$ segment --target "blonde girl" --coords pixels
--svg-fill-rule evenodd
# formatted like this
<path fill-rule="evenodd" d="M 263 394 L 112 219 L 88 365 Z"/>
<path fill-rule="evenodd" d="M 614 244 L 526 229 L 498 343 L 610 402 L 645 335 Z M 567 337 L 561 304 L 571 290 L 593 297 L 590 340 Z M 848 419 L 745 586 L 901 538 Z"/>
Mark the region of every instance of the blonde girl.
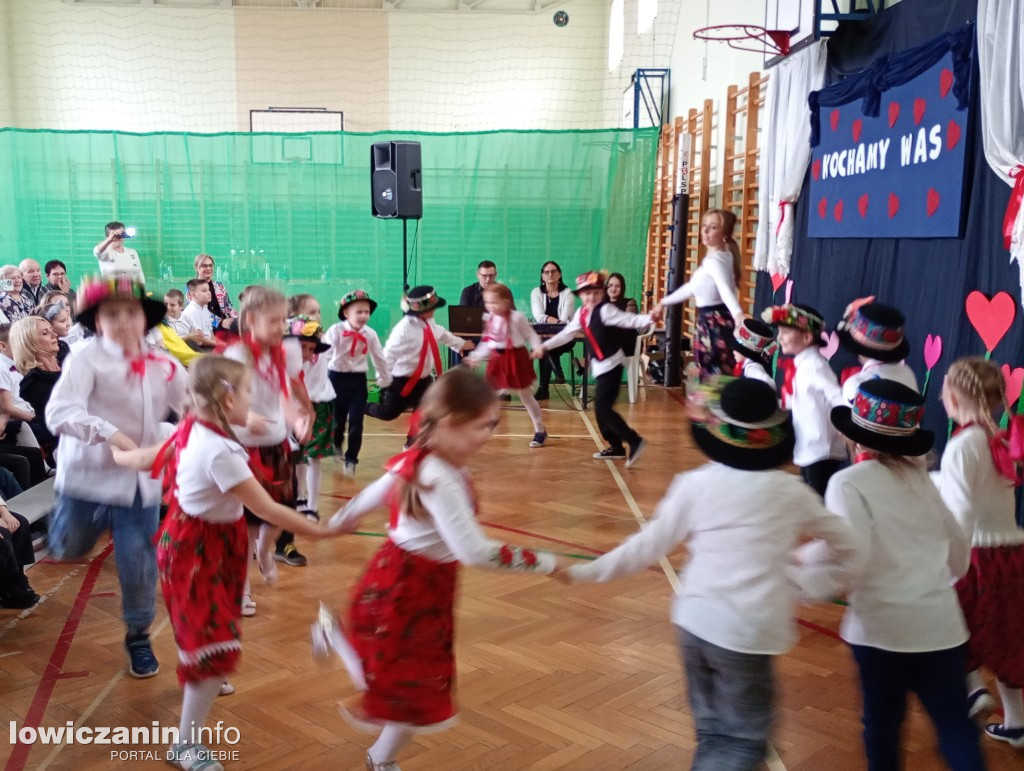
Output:
<path fill-rule="evenodd" d="M 167 759 L 178 768 L 214 771 L 223 767 L 209 758 L 209 751 L 195 740 L 227 676 L 235 670 L 241 649 L 240 633 L 241 607 L 249 552 L 243 506 L 266 522 L 287 527 L 311 537 L 326 537 L 327 531 L 299 516 L 296 512 L 274 501 L 254 476 L 246 450 L 239 444 L 235 429 L 246 425 L 249 415 L 252 379 L 244 364 L 218 356 L 199 358 L 190 369 L 187 412 L 174 435 L 162 446 L 132 451 L 114 451 L 114 460 L 121 465 L 163 474 L 169 510 L 158 535 L 157 558 L 161 587 L 179 652 L 178 678 L 184 689 L 178 743 L 171 747 Z"/>
<path fill-rule="evenodd" d="M 505 284 L 493 283 L 483 289 L 484 306 L 487 312 L 483 334 L 480 344 L 463 361 L 471 365 L 487 360 L 486 381 L 497 390 L 506 389 L 518 395 L 531 419 L 535 432 L 529 446 L 533 448 L 544 446 L 547 436 L 539 405 L 532 392 L 532 385 L 535 380 L 534 369 L 526 343 L 533 349 L 541 348 L 540 338 L 523 314 L 515 310 L 512 292 Z"/>
<path fill-rule="evenodd" d="M 438 379 L 427 391 L 419 407 L 419 429 L 410 448 L 387 463 L 388 473 L 372 484 L 332 518 L 330 527 L 352 532 L 367 513 L 381 507 L 390 507 L 389 538 L 372 560 L 352 598 L 346 635 L 326 619 L 314 628 L 314 643 L 320 651 L 332 646 L 347 664 L 355 684 L 364 691 L 359 703 L 343 712 L 355 726 L 380 733 L 378 741 L 370 748 L 366 760 L 367 771 L 397 771 L 396 756 L 417 733 L 446 729 L 457 715 L 453 699 L 456 668 L 453 653 L 453 604 L 459 565 L 518 572 L 550 573 L 558 566 L 553 555 L 506 545 L 486 538 L 477 521 L 477 507 L 466 465 L 491 436 L 500 416 L 496 393 L 468 368 L 455 368 Z"/>
<path fill-rule="evenodd" d="M 1018 608 L 1024 589 L 1024 531 L 1016 523 L 1014 488 L 1022 482 L 1022 417 L 1014 416 L 1009 431 L 1000 431 L 995 417 L 1007 407 L 1004 377 L 996 364 L 979 357 L 958 359 L 951 366 L 943 383 L 942 400 L 948 414 L 960 426 L 946 446 L 936 479 L 942 498 L 960 523 L 971 542 L 971 565 L 956 587 L 970 633 L 968 644 L 967 681 L 969 709 L 972 717 L 985 717 L 995 706 L 979 670 L 984 666 L 995 676 L 1003 711 L 1003 721 L 986 725 L 987 736 L 1024 748 L 1024 619 Z"/>
<path fill-rule="evenodd" d="M 738 245 L 733 236 L 736 218 L 731 211 L 716 208 L 707 210 L 701 218 L 700 236 L 707 253 L 688 281 L 664 298 L 657 306 L 653 314 L 657 318 L 661 316 L 666 306 L 681 304 L 692 297 L 697 305 L 696 332 L 693 338 L 694 354 L 702 379 L 718 374 L 732 374 L 735 363 L 729 341 L 733 336 L 735 327 L 745 316 L 738 298 L 738 287 L 741 275 L 741 263 Z"/>

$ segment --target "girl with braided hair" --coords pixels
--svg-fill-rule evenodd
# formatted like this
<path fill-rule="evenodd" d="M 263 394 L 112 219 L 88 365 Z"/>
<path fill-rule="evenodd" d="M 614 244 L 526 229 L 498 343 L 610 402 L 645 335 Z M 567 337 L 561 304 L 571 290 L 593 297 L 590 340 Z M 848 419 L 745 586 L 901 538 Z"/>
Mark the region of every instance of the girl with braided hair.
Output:
<path fill-rule="evenodd" d="M 244 364 L 214 354 L 199 359 L 191 366 L 187 413 L 169 440 L 163 445 L 129 451 L 113 450 L 117 464 L 162 476 L 169 510 L 157 537 L 157 561 L 161 586 L 179 652 L 178 679 L 185 689 L 177 743 L 170 748 L 167 759 L 178 768 L 212 771 L 222 768 L 198 740 L 212 705 L 229 674 L 234 671 L 241 651 L 240 624 L 248 552 L 248 536 L 242 505 L 265 521 L 311 537 L 326 537 L 330 532 L 274 500 L 254 476 L 248 453 L 237 440 L 236 428 L 247 424 L 251 395 L 251 378 Z"/>
<path fill-rule="evenodd" d="M 936 480 L 940 493 L 972 542 L 971 567 L 955 587 L 971 634 L 968 643 L 968 680 L 970 716 L 983 718 L 996 707 L 979 670 L 984 666 L 995 676 L 1003 711 L 1003 722 L 986 725 L 987 736 L 1024 748 L 1024 618 L 1019 611 L 1020 598 L 1024 592 L 1024 531 L 1016 523 L 1014 488 L 1024 480 L 1024 416 L 1011 416 L 1009 429 L 1001 432 L 995 416 L 1007 406 L 1004 378 L 997 365 L 979 356 L 955 360 L 946 375 L 941 396 L 948 415 L 960 425 L 947 445 Z"/>

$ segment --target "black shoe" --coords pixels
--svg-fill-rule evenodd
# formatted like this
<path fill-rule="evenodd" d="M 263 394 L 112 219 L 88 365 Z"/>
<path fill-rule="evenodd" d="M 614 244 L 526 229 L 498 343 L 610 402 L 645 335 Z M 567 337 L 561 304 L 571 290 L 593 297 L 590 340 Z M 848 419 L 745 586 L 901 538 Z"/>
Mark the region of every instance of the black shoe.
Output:
<path fill-rule="evenodd" d="M 125 637 L 125 645 L 130 661 L 129 673 L 133 678 L 142 679 L 151 677 L 159 673 L 159 665 L 152 649 L 148 633 Z"/>
<path fill-rule="evenodd" d="M 615 448 L 609 447 L 601 451 L 594 453 L 592 457 L 599 460 L 611 460 L 626 459 L 626 453 L 623 448 Z"/>
<path fill-rule="evenodd" d="M 41 597 L 30 588 L 26 589 L 14 589 L 10 590 L 0 598 L 0 608 L 24 610 L 33 607 L 40 601 Z"/>
<path fill-rule="evenodd" d="M 553 370 L 554 382 L 555 384 L 562 385 L 566 384 L 566 380 L 564 372 L 561 368 L 556 368 L 558 369 Z"/>
<path fill-rule="evenodd" d="M 646 448 L 647 444 L 643 438 L 638 437 L 637 441 L 629 444 L 630 453 L 625 467 L 629 468 L 632 467 L 639 459 Z"/>
<path fill-rule="evenodd" d="M 275 552 L 274 557 L 275 561 L 281 562 L 290 566 L 304 566 L 308 563 L 306 557 L 300 553 L 293 543 L 287 543 L 283 549 Z"/>
<path fill-rule="evenodd" d="M 537 389 L 534 394 L 534 398 L 539 401 L 550 400 L 549 392 L 547 388 L 542 389 Z"/>
<path fill-rule="evenodd" d="M 505 393 L 501 393 L 503 394 L 499 394 L 499 400 L 505 402 L 510 402 L 512 399 L 511 394 Z"/>

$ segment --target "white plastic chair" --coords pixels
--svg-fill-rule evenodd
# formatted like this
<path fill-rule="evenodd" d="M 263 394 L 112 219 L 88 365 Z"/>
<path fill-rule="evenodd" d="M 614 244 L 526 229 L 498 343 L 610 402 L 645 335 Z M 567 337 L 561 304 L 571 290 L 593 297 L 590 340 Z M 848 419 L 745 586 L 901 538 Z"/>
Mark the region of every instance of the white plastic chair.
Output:
<path fill-rule="evenodd" d="M 641 356 L 645 340 L 654 335 L 653 325 L 637 337 L 633 355 L 626 358 L 627 368 L 627 378 L 628 400 L 631 404 L 636 402 L 638 385 L 645 385 L 646 374 L 641 366 Z"/>

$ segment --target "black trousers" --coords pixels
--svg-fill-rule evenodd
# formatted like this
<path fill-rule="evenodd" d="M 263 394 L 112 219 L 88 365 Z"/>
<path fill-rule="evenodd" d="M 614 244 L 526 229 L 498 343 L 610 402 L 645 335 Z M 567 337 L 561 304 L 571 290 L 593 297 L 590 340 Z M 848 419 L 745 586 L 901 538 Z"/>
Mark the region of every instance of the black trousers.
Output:
<path fill-rule="evenodd" d="M 830 478 L 843 467 L 844 462 L 840 460 L 827 459 L 800 468 L 801 476 L 803 480 L 823 498 Z"/>
<path fill-rule="evenodd" d="M 26 490 L 31 487 L 46 480 L 46 471 L 42 451 L 35 447 L 27 447 L 10 444 L 0 444 L 0 467 L 7 469 L 12 473 L 20 486 Z"/>
<path fill-rule="evenodd" d="M 571 354 L 575 344 L 571 342 L 560 347 L 546 351 L 545 355 L 539 360 L 539 378 L 537 386 L 537 391 L 546 392 L 552 377 L 553 372 L 564 378 L 564 374 L 561 368 L 560 357 L 567 353 Z"/>
<path fill-rule="evenodd" d="M 603 437 L 613 449 L 623 449 L 624 442 L 631 445 L 639 441 L 640 437 L 613 408 L 620 390 L 624 366 L 620 365 L 610 371 L 596 377 L 595 412 L 599 429 Z"/>
<path fill-rule="evenodd" d="M 424 377 L 419 380 L 407 396 L 402 396 L 401 393 L 408 381 L 409 377 L 395 377 L 389 387 L 382 390 L 379 403 L 366 405 L 365 414 L 383 421 L 391 421 L 397 419 L 408 407 L 417 408 L 426 390 L 434 382 L 432 377 Z"/>
<path fill-rule="evenodd" d="M 362 442 L 364 413 L 366 409 L 368 392 L 367 385 L 367 376 L 365 372 L 349 373 L 329 371 L 330 381 L 336 393 L 334 413 L 335 422 L 333 436 L 333 444 L 339 449 L 343 445 L 347 421 L 348 427 L 348 444 L 344 457 L 346 463 L 357 464 Z"/>

